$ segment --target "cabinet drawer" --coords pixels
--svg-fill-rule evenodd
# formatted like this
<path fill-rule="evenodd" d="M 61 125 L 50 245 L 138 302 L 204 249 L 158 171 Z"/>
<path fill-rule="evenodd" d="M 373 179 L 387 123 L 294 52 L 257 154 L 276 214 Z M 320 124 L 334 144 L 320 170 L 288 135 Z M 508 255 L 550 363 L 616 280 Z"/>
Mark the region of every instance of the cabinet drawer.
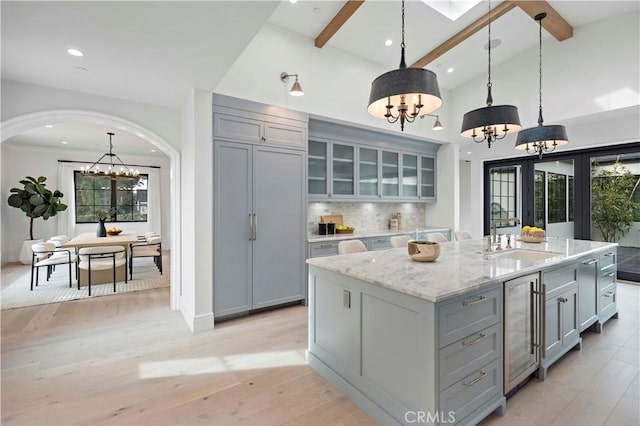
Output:
<path fill-rule="evenodd" d="M 440 393 L 440 412 L 446 413 L 451 412 L 455 413 L 456 420 L 464 418 L 497 395 L 502 393 L 502 358 L 498 358 L 485 366 L 476 370 Z"/>
<path fill-rule="evenodd" d="M 551 271 L 543 272 L 542 279 L 542 283 L 546 286 L 546 290 L 548 294 L 554 290 L 566 285 L 569 284 L 577 283 L 578 273 L 577 264 L 571 264 Z"/>
<path fill-rule="evenodd" d="M 601 270 L 603 270 L 612 265 L 616 265 L 616 253 L 618 253 L 614 250 L 613 250 L 602 253 L 600 256 L 600 266 Z"/>
<path fill-rule="evenodd" d="M 474 334 L 500 321 L 502 312 L 502 295 L 501 286 L 492 290 L 482 292 L 478 292 L 456 298 L 439 306 L 438 315 L 439 347 L 443 347 L 466 337 Z"/>
<path fill-rule="evenodd" d="M 502 353 L 501 338 L 501 328 L 499 323 L 475 334 L 471 335 L 452 344 L 444 348 L 439 351 L 440 390 L 447 388 L 495 359 L 500 357 Z"/>
<path fill-rule="evenodd" d="M 390 237 L 375 237 L 367 239 L 366 244 L 369 250 L 382 250 L 386 249 L 391 248 L 390 241 Z"/>
<path fill-rule="evenodd" d="M 608 313 L 611 310 L 616 311 L 617 292 L 616 283 L 614 282 L 609 285 L 601 289 L 600 300 L 600 311 L 601 315 Z"/>
<path fill-rule="evenodd" d="M 338 242 L 330 242 L 328 243 L 315 243 L 311 245 L 310 256 L 311 258 L 316 257 L 338 255 Z"/>
<path fill-rule="evenodd" d="M 214 136 L 217 138 L 221 138 L 231 140 L 236 140 L 255 143 L 259 143 L 261 140 L 264 132 L 263 128 L 264 124 L 262 121 L 230 115 L 216 113 L 214 116 Z"/>
<path fill-rule="evenodd" d="M 599 280 L 599 287 L 601 291 L 606 287 L 610 286 L 612 283 L 616 282 L 617 276 L 617 269 L 614 264 L 600 271 Z"/>

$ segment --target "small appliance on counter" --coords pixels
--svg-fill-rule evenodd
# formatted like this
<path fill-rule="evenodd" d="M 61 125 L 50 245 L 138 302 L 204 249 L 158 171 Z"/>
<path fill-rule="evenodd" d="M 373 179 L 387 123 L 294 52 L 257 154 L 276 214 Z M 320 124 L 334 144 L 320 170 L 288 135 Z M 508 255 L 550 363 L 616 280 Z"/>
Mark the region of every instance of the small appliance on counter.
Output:
<path fill-rule="evenodd" d="M 343 223 L 343 219 L 342 215 L 320 215 L 320 222 L 318 225 L 318 235 L 332 235 L 336 234 L 337 227 Z"/>

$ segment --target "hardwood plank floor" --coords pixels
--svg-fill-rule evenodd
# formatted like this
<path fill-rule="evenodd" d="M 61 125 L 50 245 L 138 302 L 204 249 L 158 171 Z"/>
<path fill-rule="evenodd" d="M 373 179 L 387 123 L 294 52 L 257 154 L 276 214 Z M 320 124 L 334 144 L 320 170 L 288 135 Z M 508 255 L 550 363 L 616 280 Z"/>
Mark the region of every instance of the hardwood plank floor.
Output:
<path fill-rule="evenodd" d="M 269 424 L 315 425 L 332 424 L 372 424 L 371 420 L 349 400 L 303 362 L 307 342 L 307 307 L 295 306 L 220 323 L 213 332 L 191 334 L 179 313 L 168 309 L 169 288 L 62 303 L 2 311 L 2 345 L 1 422 L 5 425 L 84 425 Z M 585 332 L 583 351 L 572 351 L 550 368 L 546 382 L 534 379 L 507 401 L 507 412 L 504 417 L 490 416 L 483 424 L 601 424 L 640 425 L 639 395 L 640 351 L 640 286 L 619 284 L 620 318 L 608 321 L 602 335 Z"/>

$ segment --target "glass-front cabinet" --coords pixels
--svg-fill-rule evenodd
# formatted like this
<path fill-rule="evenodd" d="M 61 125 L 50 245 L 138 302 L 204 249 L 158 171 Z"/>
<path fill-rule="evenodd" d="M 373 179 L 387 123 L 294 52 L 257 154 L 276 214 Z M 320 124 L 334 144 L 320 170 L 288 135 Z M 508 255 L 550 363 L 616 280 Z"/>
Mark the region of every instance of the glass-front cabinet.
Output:
<path fill-rule="evenodd" d="M 311 197 L 317 195 L 322 196 L 328 194 L 328 149 L 329 145 L 327 142 L 313 141 L 309 141 L 308 154 L 308 193 Z"/>
<path fill-rule="evenodd" d="M 382 197 L 399 197 L 400 168 L 399 165 L 399 152 L 383 151 L 382 152 Z"/>
<path fill-rule="evenodd" d="M 379 181 L 378 177 L 379 173 L 378 150 L 374 148 L 363 147 L 359 147 L 358 156 L 359 154 L 358 165 L 359 197 L 365 198 L 369 197 L 374 198 L 379 198 Z"/>
<path fill-rule="evenodd" d="M 435 169 L 435 158 L 426 156 L 420 156 L 420 178 L 420 198 L 426 200 L 431 199 L 435 199 L 436 195 Z"/>
<path fill-rule="evenodd" d="M 418 155 L 403 153 L 402 156 L 402 198 L 418 198 Z"/>
<path fill-rule="evenodd" d="M 332 189 L 329 193 L 329 197 L 355 196 L 355 147 L 351 145 L 347 145 L 332 143 Z"/>

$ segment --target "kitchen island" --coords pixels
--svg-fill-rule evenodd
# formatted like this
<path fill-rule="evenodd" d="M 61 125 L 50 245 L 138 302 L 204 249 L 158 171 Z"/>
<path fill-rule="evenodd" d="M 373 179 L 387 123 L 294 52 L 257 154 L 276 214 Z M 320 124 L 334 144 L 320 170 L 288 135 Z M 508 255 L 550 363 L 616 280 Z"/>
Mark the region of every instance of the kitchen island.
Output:
<path fill-rule="evenodd" d="M 434 263 L 412 262 L 405 248 L 309 259 L 309 345 L 307 356 L 309 364 L 349 397 L 379 424 L 438 423 L 475 424 L 494 410 L 505 409 L 503 339 L 505 283 L 527 277 L 540 277 L 543 290 L 554 298 L 541 301 L 544 313 L 531 324 L 542 339 L 535 342 L 542 348 L 539 375 L 544 380 L 547 367 L 570 349 L 580 345 L 578 277 L 587 282 L 589 277 L 580 271 L 580 265 L 596 266 L 591 277 L 597 292 L 584 291 L 594 302 L 598 315 L 584 323 L 585 327 L 602 323 L 616 314 L 615 300 L 615 244 L 565 239 L 550 239 L 546 242 L 535 244 L 516 241 L 511 249 L 487 253 L 485 239 L 441 243 L 441 255 Z"/>

